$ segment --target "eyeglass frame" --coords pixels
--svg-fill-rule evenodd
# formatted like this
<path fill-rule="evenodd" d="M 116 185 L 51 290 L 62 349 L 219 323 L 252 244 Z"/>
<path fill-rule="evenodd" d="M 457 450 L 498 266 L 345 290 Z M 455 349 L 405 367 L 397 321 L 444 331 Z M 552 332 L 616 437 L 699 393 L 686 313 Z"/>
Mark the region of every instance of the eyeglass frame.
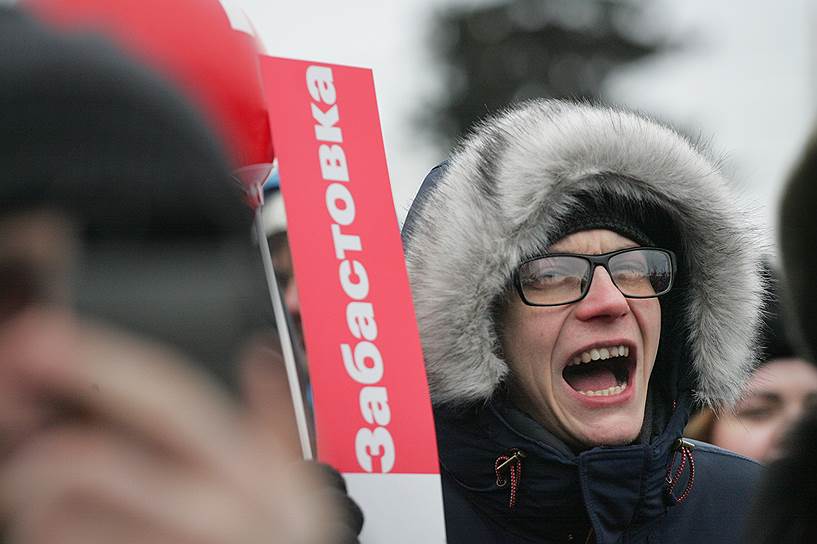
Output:
<path fill-rule="evenodd" d="M 638 299 L 656 298 L 665 295 L 670 292 L 674 284 L 677 272 L 676 255 L 672 250 L 653 246 L 636 246 L 638 247 L 625 248 L 605 253 L 594 255 L 561 252 L 557 253 L 548 253 L 526 259 L 519 264 L 514 271 L 513 282 L 519 296 L 524 304 L 533 307 L 550 307 L 561 306 L 578 302 L 585 298 L 589 292 L 595 273 L 595 269 L 600 266 L 608 273 L 613 284 L 625 298 Z M 527 263 L 544 258 L 566 256 L 580 258 L 590 263 L 591 267 L 590 279 L 579 297 L 570 301 L 551 304 L 542 304 L 529 302 L 525 297 L 519 276 L 519 269 Z M 670 281 L 666 289 L 653 295 L 637 296 L 624 294 L 616 283 L 608 266 L 610 259 L 620 254 L 645 249 L 663 252 L 669 256 L 671 269 Z"/>

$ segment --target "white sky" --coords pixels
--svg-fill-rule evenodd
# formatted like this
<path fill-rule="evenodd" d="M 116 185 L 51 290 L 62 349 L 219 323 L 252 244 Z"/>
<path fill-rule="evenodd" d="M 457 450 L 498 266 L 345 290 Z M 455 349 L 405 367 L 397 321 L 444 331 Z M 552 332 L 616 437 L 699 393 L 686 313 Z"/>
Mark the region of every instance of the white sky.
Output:
<path fill-rule="evenodd" d="M 774 227 L 777 202 L 782 184 L 814 125 L 817 102 L 817 57 L 816 40 L 817 6 L 810 0 L 782 0 L 772 3 L 761 0 L 687 0 L 683 2 L 659 0 L 652 3 L 657 26 L 667 29 L 671 37 L 694 36 L 695 44 L 678 53 L 634 68 L 611 82 L 608 90 L 615 97 L 700 133 L 711 140 L 715 149 L 726 154 L 733 177 L 763 209 L 764 218 L 769 227 Z"/>
<path fill-rule="evenodd" d="M 815 27 L 817 11 L 809 0 L 779 0 L 773 4 L 762 0 L 653 0 L 649 19 L 656 31 L 690 44 L 677 53 L 634 67 L 610 82 L 608 90 L 614 100 L 650 112 L 711 139 L 716 150 L 727 154 L 727 166 L 741 187 L 764 209 L 764 218 L 771 224 L 780 185 L 806 138 L 814 119 L 817 76 Z M 277 2 L 269 0 L 236 0 L 252 19 L 268 51 L 272 55 L 373 68 L 387 154 L 398 217 L 402 218 L 425 173 L 443 157 L 444 151 L 430 147 L 414 121 L 423 104 L 444 88 L 428 47 L 432 11 L 459 2 L 424 0 L 372 0 Z"/>

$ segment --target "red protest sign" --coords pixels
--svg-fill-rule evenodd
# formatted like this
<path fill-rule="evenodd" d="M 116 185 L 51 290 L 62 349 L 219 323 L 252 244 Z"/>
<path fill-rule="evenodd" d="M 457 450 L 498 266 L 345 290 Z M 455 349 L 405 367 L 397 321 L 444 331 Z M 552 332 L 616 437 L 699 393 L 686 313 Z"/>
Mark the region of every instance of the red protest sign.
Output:
<path fill-rule="evenodd" d="M 261 63 L 288 222 L 288 233 L 298 289 L 314 404 L 319 458 L 345 473 L 351 492 L 367 512 L 367 528 L 377 524 L 370 512 L 401 516 L 404 521 L 424 513 L 421 519 L 403 524 L 393 518 L 388 526 L 392 543 L 396 530 L 403 525 L 411 536 L 427 542 L 444 540 L 436 442 L 424 366 L 396 217 L 393 205 L 371 70 L 267 57 L 262 57 Z M 391 497 L 403 501 L 392 514 L 382 510 Z M 413 514 L 404 507 L 414 502 L 418 507 Z"/>

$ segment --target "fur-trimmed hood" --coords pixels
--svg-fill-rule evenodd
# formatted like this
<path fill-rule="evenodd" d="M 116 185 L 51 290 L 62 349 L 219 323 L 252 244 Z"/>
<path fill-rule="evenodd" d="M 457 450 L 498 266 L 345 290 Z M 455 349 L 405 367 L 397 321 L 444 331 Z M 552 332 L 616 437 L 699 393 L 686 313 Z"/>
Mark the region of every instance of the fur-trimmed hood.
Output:
<path fill-rule="evenodd" d="M 498 342 L 492 305 L 507 288 L 516 265 L 525 257 L 537 254 L 557 240 L 560 224 L 579 204 L 578 194 L 613 195 L 639 207 L 660 209 L 675 230 L 686 277 L 681 315 L 685 357 L 691 366 L 696 399 L 711 405 L 734 403 L 755 360 L 753 341 L 764 287 L 757 266 L 766 246 L 746 207 L 740 206 L 713 158 L 672 129 L 640 115 L 616 109 L 556 101 L 530 101 L 481 123 L 446 163 L 433 170 L 424 182 L 403 227 L 404 244 L 433 402 L 437 404 L 465 404 L 489 399 L 509 371 L 496 349 Z"/>

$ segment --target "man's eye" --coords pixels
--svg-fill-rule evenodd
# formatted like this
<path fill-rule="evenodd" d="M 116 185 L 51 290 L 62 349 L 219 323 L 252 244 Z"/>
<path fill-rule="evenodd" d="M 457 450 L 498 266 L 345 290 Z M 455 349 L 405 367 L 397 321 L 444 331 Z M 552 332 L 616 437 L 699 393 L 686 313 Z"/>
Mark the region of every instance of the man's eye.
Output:
<path fill-rule="evenodd" d="M 534 278 L 534 281 L 539 282 L 545 282 L 543 283 L 558 281 L 564 278 L 564 276 L 560 274 L 556 273 L 542 273 Z"/>
<path fill-rule="evenodd" d="M 545 288 L 549 285 L 552 285 L 554 281 L 554 276 L 550 275 L 540 275 L 534 276 L 529 276 L 523 279 L 522 283 L 525 287 L 538 288 Z"/>
<path fill-rule="evenodd" d="M 571 275 L 556 273 L 550 274 L 538 274 L 537 276 L 529 278 L 525 283 L 526 286 L 543 289 L 545 288 L 571 286 L 581 284 L 581 278 Z"/>
<path fill-rule="evenodd" d="M 648 274 L 648 268 L 646 264 L 641 262 L 634 261 L 630 262 L 624 263 L 616 267 L 615 272 L 617 274 L 623 274 L 640 275 L 642 276 Z"/>
<path fill-rule="evenodd" d="M 644 271 L 636 269 L 630 268 L 616 270 L 614 276 L 617 278 L 628 279 L 641 278 L 645 277 Z"/>

